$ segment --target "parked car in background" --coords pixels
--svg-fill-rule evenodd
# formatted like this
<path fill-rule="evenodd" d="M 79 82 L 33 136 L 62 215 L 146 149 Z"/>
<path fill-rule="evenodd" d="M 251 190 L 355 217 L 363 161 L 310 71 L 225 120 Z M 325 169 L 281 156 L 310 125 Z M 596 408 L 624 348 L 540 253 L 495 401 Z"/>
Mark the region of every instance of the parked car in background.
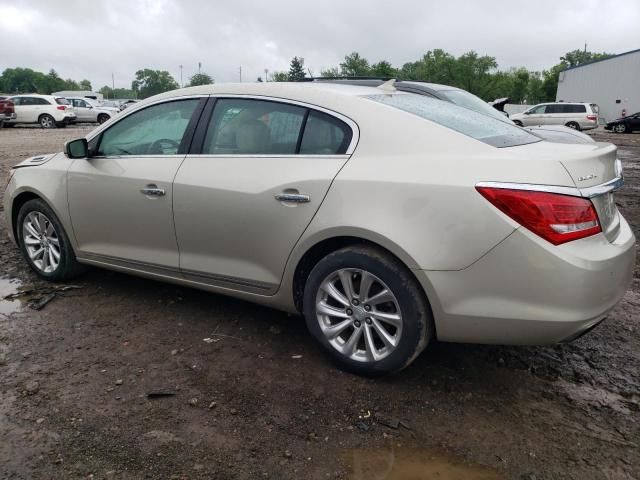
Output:
<path fill-rule="evenodd" d="M 0 95 L 0 128 L 4 127 L 4 121 L 15 119 L 16 115 L 14 107 L 14 103 L 10 100 L 8 96 L 4 96 Z"/>
<path fill-rule="evenodd" d="M 130 99 L 126 100 L 125 100 L 120 103 L 120 109 L 121 111 L 138 102 L 138 100 Z"/>
<path fill-rule="evenodd" d="M 511 120 L 518 125 L 523 126 L 531 126 L 562 125 L 579 131 L 598 128 L 598 117 L 599 109 L 597 105 L 592 103 L 561 103 L 546 103 L 535 105 L 524 112 L 519 114 L 514 114 L 510 116 Z"/>
<path fill-rule="evenodd" d="M 66 127 L 67 125 L 76 121 L 76 115 L 72 106 L 65 98 L 48 95 L 32 94 L 26 95 L 17 95 L 9 98 L 14 104 L 16 117 L 6 122 L 7 125 L 23 124 L 31 124 L 35 123 L 40 124 L 42 128 Z"/>
<path fill-rule="evenodd" d="M 78 122 L 97 123 L 101 124 L 108 120 L 117 114 L 120 111 L 116 108 L 104 106 L 94 100 L 81 97 L 66 97 L 66 98 L 74 108 Z"/>
<path fill-rule="evenodd" d="M 426 96 L 453 103 L 513 125 L 514 123 L 508 117 L 506 113 L 497 109 L 477 96 L 459 88 L 445 85 L 416 81 L 396 81 L 393 86 L 399 90 Z M 546 124 L 545 127 L 535 126 L 524 127 L 529 131 L 546 140 L 558 143 L 594 143 L 593 139 L 589 136 L 561 125 L 551 126 Z M 341 78 L 337 79 L 323 78 L 317 78 L 313 81 L 324 83 L 335 83 L 368 86 L 379 86 L 384 83 L 385 79 L 365 78 Z"/>
<path fill-rule="evenodd" d="M 506 344 L 539 344 L 569 341 L 597 326 L 623 296 L 632 278 L 635 262 L 635 236 L 616 206 L 614 192 L 622 186 L 622 172 L 615 145 L 605 143 L 561 144 L 547 142 L 520 127 L 436 98 L 400 91 L 388 83 L 376 88 L 349 85 L 273 82 L 211 85 L 179 89 L 143 100 L 82 138 L 66 143 L 64 152 L 27 159 L 13 168 L 4 199 L 5 222 L 31 268 L 45 280 L 69 280 L 84 263 L 221 293 L 304 315 L 311 334 L 342 368 L 364 375 L 387 374 L 408 366 L 432 340 Z"/>
<path fill-rule="evenodd" d="M 623 117 L 621 117 L 613 121 L 607 123 L 604 128 L 607 130 L 611 130 L 617 133 L 631 133 L 635 131 L 640 131 L 640 112 Z"/>

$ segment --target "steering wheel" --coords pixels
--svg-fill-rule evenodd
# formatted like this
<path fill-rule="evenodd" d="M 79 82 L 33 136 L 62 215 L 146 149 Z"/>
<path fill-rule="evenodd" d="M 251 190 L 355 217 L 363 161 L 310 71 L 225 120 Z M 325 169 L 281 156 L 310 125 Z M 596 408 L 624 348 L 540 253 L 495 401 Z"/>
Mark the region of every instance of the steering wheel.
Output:
<path fill-rule="evenodd" d="M 164 154 L 167 149 L 175 148 L 177 153 L 180 144 L 174 140 L 163 138 L 164 139 L 159 139 L 155 141 L 150 145 L 148 149 L 147 154 Z"/>

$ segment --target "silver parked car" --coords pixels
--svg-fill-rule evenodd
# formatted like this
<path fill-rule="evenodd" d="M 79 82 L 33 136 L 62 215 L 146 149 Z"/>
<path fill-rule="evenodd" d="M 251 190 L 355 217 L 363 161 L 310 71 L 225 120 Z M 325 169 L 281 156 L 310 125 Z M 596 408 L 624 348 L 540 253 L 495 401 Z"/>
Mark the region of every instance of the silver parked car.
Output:
<path fill-rule="evenodd" d="M 31 158 L 14 167 L 3 203 L 10 231 L 32 269 L 47 280 L 64 280 L 76 275 L 83 263 L 217 292 L 304 315 L 310 332 L 343 369 L 369 375 L 398 371 L 413 361 L 431 340 L 511 344 L 539 344 L 571 340 L 599 324 L 622 297 L 630 281 L 635 261 L 635 237 L 614 203 L 614 192 L 623 182 L 615 145 L 600 143 L 554 145 L 518 127 L 447 102 L 395 89 L 390 83 L 375 87 L 315 83 L 213 84 L 173 91 L 139 102 L 84 137 L 66 144 L 65 152 Z"/>
<path fill-rule="evenodd" d="M 101 105 L 98 101 L 82 97 L 65 97 L 71 104 L 74 108 L 76 115 L 76 122 L 83 123 L 97 123 L 102 124 L 120 112 L 118 108 Z"/>
<path fill-rule="evenodd" d="M 599 109 L 598 105 L 591 103 L 561 103 L 547 103 L 536 105 L 522 113 L 510 115 L 511 120 L 515 123 L 521 126 L 534 126 L 563 125 L 576 130 L 585 130 L 597 128 Z"/>

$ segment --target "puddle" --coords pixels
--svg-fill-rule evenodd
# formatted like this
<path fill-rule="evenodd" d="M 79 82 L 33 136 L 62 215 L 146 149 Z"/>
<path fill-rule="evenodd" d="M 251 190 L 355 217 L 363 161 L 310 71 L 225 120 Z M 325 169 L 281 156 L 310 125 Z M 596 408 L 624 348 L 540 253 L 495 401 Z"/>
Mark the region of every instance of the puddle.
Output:
<path fill-rule="evenodd" d="M 434 479 L 443 480 L 505 480 L 504 476 L 493 470 L 483 466 L 473 465 L 454 459 L 441 453 L 425 450 L 405 448 L 390 448 L 388 449 L 369 449 L 351 450 L 347 452 L 346 459 L 351 465 L 351 480 L 430 480 Z"/>
<path fill-rule="evenodd" d="M 18 298 L 14 299 L 3 299 L 5 297 L 19 292 L 22 286 L 22 282 L 18 279 L 5 277 L 0 277 L 0 316 L 4 316 L 7 317 L 12 314 L 21 311 L 24 303 Z"/>

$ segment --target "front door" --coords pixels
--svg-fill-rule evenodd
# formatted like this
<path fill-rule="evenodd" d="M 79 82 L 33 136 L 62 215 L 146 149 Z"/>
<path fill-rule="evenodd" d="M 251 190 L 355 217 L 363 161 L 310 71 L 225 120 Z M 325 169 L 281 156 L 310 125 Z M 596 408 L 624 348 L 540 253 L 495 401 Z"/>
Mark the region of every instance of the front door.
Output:
<path fill-rule="evenodd" d="M 75 160 L 68 172 L 68 197 L 73 230 L 77 243 L 78 257 L 146 269 L 170 269 L 178 271 L 178 256 L 172 210 L 173 194 L 172 181 L 186 153 L 183 138 L 200 100 L 192 98 L 153 105 L 125 116 L 89 143 L 94 150 L 91 158 Z"/>
<path fill-rule="evenodd" d="M 201 124 L 203 140 L 198 154 L 189 155 L 179 170 L 174 183 L 174 212 L 182 273 L 188 278 L 205 283 L 262 294 L 272 294 L 280 283 L 287 258 L 319 207 L 333 179 L 348 159 L 347 151 L 353 135 L 351 127 L 338 118 L 300 106 L 280 102 L 252 99 L 229 98 L 217 100 L 207 128 L 207 119 Z"/>
<path fill-rule="evenodd" d="M 545 111 L 548 105 L 539 105 L 529 110 L 529 114 L 524 115 L 522 119 L 524 126 L 536 126 L 545 124 Z"/>
<path fill-rule="evenodd" d="M 97 115 L 94 109 L 89 103 L 82 99 L 71 99 L 70 101 L 75 110 L 77 122 L 97 122 Z"/>

